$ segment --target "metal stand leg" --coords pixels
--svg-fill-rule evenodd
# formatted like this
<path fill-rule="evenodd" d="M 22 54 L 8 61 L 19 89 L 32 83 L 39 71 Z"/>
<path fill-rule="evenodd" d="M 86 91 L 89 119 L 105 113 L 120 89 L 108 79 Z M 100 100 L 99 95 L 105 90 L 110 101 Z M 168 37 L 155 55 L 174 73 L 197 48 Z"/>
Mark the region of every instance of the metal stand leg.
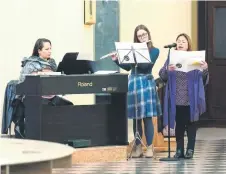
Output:
<path fill-rule="evenodd" d="M 171 144 L 170 140 L 171 142 L 170 137 L 171 133 L 170 132 L 170 109 L 171 107 L 170 102 L 171 104 L 170 97 L 170 93 L 171 93 L 169 84 L 167 84 L 168 92 L 169 93 L 168 102 L 169 103 L 168 106 L 168 157 L 162 158 L 158 160 L 163 161 L 178 161 L 179 159 L 172 157 L 171 156 Z M 168 59 L 167 70 L 168 72 L 168 67 L 170 60 L 170 47 L 168 53 Z"/>

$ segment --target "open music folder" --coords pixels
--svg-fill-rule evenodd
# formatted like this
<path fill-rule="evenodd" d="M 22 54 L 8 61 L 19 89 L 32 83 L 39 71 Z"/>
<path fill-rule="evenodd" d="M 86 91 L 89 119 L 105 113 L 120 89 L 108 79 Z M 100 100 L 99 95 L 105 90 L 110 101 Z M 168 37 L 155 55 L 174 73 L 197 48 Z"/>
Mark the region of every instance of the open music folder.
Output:
<path fill-rule="evenodd" d="M 194 70 L 197 70 L 195 69 L 202 71 L 201 65 L 200 67 L 202 61 L 205 61 L 205 50 L 201 51 L 186 51 L 172 50 L 170 53 L 170 63 L 168 64 L 172 64 L 176 66 L 176 71 L 180 71 L 187 72 Z"/>

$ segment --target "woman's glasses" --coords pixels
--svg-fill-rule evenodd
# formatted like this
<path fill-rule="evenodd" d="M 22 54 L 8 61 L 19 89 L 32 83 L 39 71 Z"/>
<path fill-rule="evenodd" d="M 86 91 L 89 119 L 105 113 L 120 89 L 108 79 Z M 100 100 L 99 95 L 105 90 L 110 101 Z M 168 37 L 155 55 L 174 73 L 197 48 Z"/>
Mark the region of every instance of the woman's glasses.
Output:
<path fill-rule="evenodd" d="M 147 33 L 144 33 L 140 35 L 137 35 L 138 38 L 141 39 L 147 36 Z"/>

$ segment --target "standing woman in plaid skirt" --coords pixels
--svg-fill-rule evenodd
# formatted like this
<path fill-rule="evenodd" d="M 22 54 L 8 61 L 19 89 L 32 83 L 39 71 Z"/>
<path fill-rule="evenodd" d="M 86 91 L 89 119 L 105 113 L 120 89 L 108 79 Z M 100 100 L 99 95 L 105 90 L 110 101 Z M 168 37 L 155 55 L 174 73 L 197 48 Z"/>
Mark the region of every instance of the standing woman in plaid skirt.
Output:
<path fill-rule="evenodd" d="M 152 145 L 154 133 L 154 128 L 152 120 L 152 116 L 158 116 L 162 114 L 161 108 L 160 101 L 157 94 L 155 81 L 152 75 L 152 69 L 159 55 L 159 49 L 154 47 L 151 38 L 150 33 L 147 27 L 143 25 L 139 25 L 135 28 L 134 35 L 134 42 L 139 43 L 143 42 L 147 42 L 150 54 L 151 62 L 153 63 L 146 63 L 138 64 L 137 71 L 137 76 L 135 76 L 135 68 L 128 64 L 119 64 L 117 55 L 112 56 L 112 60 L 118 65 L 122 68 L 128 71 L 132 70 L 129 77 L 128 92 L 128 103 L 127 107 L 128 111 L 128 118 L 133 119 L 133 130 L 135 135 L 136 129 L 136 116 L 135 95 L 137 95 L 137 99 L 138 115 L 137 114 L 138 121 L 138 125 L 137 125 L 140 136 L 142 137 L 142 121 L 143 119 L 146 139 L 147 145 L 147 150 L 145 154 L 144 153 L 145 157 L 153 157 L 153 145 Z M 132 153 L 132 157 L 139 157 L 143 156 L 142 148 L 140 140 L 136 140 L 136 146 L 134 146 Z"/>

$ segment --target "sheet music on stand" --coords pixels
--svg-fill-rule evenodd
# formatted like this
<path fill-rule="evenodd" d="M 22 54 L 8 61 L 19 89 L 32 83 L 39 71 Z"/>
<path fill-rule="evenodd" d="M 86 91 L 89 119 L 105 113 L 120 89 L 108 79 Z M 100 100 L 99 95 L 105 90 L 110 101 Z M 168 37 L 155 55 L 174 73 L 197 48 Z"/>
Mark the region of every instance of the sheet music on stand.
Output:
<path fill-rule="evenodd" d="M 144 43 L 138 43 L 120 42 L 115 42 L 115 45 L 118 56 L 119 64 L 136 64 L 136 60 L 138 64 L 144 63 L 152 63 L 151 60 L 149 50 L 146 42 Z"/>

